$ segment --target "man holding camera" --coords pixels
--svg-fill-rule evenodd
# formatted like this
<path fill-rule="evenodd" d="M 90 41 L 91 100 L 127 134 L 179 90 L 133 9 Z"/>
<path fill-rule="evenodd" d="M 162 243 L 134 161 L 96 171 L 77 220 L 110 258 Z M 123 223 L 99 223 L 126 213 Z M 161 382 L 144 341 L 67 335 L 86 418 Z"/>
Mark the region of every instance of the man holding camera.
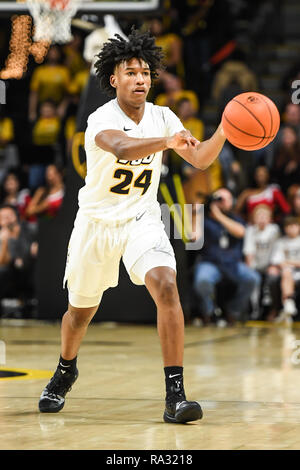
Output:
<path fill-rule="evenodd" d="M 204 222 L 204 245 L 196 262 L 194 276 L 194 288 L 201 302 L 201 311 L 207 323 L 214 314 L 216 307 L 215 303 L 216 285 L 226 280 L 232 287 L 232 294 L 226 305 L 225 316 L 229 324 L 234 324 L 235 320 L 245 319 L 251 295 L 256 286 L 260 286 L 260 276 L 256 271 L 248 267 L 243 261 L 243 241 L 245 233 L 245 224 L 239 217 L 232 213 L 233 205 L 233 198 L 231 192 L 225 188 L 221 188 L 213 194 L 207 204 Z"/>

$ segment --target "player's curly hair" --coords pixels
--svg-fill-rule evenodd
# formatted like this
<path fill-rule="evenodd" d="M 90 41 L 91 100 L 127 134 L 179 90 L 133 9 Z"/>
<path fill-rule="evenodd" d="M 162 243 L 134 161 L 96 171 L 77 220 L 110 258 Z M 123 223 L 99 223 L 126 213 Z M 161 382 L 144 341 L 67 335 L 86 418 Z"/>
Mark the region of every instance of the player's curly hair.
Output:
<path fill-rule="evenodd" d="M 132 27 L 131 32 L 128 37 L 128 40 L 124 39 L 119 35 L 115 34 L 114 38 L 110 38 L 103 46 L 102 50 L 97 56 L 97 60 L 94 65 L 97 77 L 99 81 L 100 88 L 108 95 L 114 97 L 116 93 L 116 89 L 110 85 L 110 76 L 114 73 L 115 67 L 123 61 L 127 61 L 133 58 L 141 59 L 149 65 L 151 78 L 153 80 L 157 78 L 159 69 L 163 68 L 162 60 L 163 56 L 162 49 L 155 45 L 155 38 L 148 32 L 141 33 L 141 32 Z"/>

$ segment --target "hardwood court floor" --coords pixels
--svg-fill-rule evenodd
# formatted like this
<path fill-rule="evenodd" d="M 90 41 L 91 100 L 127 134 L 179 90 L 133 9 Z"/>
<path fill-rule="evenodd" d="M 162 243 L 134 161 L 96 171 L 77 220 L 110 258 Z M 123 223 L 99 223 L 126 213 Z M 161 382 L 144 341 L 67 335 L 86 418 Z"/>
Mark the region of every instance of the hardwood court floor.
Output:
<path fill-rule="evenodd" d="M 161 450 L 208 449 L 300 449 L 300 358 L 295 341 L 300 340 L 300 328 L 275 327 L 265 324 L 223 329 L 186 327 L 185 365 L 185 382 L 188 398 L 200 401 L 205 414 L 201 421 L 184 425 L 165 424 L 162 420 L 164 405 L 164 379 L 158 337 L 154 326 L 138 326 L 99 324 L 91 324 L 79 355 L 79 378 L 68 396 L 64 409 L 59 414 L 39 414 L 38 409 L 38 398 L 48 379 L 33 375 L 26 378 L 0 379 L 0 449 L 157 449 Z M 6 368 L 48 371 L 49 377 L 56 366 L 59 352 L 59 324 L 45 324 L 28 321 L 22 327 L 0 322 L 0 338 L 6 342 Z"/>

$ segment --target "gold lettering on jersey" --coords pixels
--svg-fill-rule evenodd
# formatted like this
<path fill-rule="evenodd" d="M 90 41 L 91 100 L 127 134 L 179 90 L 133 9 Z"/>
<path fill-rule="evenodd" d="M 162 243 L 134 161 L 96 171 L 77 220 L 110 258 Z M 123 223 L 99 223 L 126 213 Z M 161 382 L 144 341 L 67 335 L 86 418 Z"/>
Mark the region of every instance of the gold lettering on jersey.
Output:
<path fill-rule="evenodd" d="M 119 159 L 118 158 L 117 163 L 125 165 L 129 164 L 131 166 L 146 165 L 150 164 L 153 160 L 155 155 L 155 153 L 141 159 L 131 160 L 125 160 Z"/>

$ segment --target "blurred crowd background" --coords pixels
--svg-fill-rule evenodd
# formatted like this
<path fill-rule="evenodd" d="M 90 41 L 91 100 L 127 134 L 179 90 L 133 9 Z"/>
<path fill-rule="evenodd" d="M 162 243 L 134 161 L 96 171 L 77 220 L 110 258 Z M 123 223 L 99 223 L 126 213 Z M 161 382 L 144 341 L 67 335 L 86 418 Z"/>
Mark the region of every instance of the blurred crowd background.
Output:
<path fill-rule="evenodd" d="M 129 34 L 132 25 L 152 32 L 165 54 L 165 69 L 151 89 L 149 99 L 156 104 L 170 107 L 197 139 L 201 141 L 210 137 L 219 123 L 226 103 L 234 96 L 245 91 L 259 91 L 274 100 L 281 114 L 281 127 L 276 139 L 265 148 L 254 152 L 245 152 L 226 143 L 218 159 L 205 171 L 194 169 L 172 152 L 165 152 L 162 178 L 166 181 L 174 174 L 180 175 L 188 203 L 205 202 L 205 243 L 202 250 L 187 253 L 187 260 L 190 290 L 191 320 L 198 325 L 215 324 L 220 326 L 246 320 L 293 321 L 299 317 L 300 309 L 298 282 L 300 278 L 300 109 L 297 99 L 297 82 L 300 78 L 300 31 L 300 9 L 295 0 L 258 1 L 232 0 L 165 0 L 163 13 L 156 16 L 114 16 L 125 35 Z M 7 104 L 0 107 L 0 282 L 1 316 L 34 316 L 36 299 L 33 280 L 35 261 L 38 256 L 38 226 L 40 218 L 54 218 L 59 210 L 65 194 L 65 174 L 71 155 L 78 107 L 90 75 L 90 64 L 84 57 L 85 41 L 91 31 L 73 27 L 73 39 L 68 45 L 51 45 L 43 62 L 38 64 L 31 55 L 22 78 L 6 80 Z M 0 70 L 4 69 L 10 46 L 11 22 L 6 18 L 0 18 Z M 102 19 L 94 16 L 88 20 L 101 24 Z"/>

